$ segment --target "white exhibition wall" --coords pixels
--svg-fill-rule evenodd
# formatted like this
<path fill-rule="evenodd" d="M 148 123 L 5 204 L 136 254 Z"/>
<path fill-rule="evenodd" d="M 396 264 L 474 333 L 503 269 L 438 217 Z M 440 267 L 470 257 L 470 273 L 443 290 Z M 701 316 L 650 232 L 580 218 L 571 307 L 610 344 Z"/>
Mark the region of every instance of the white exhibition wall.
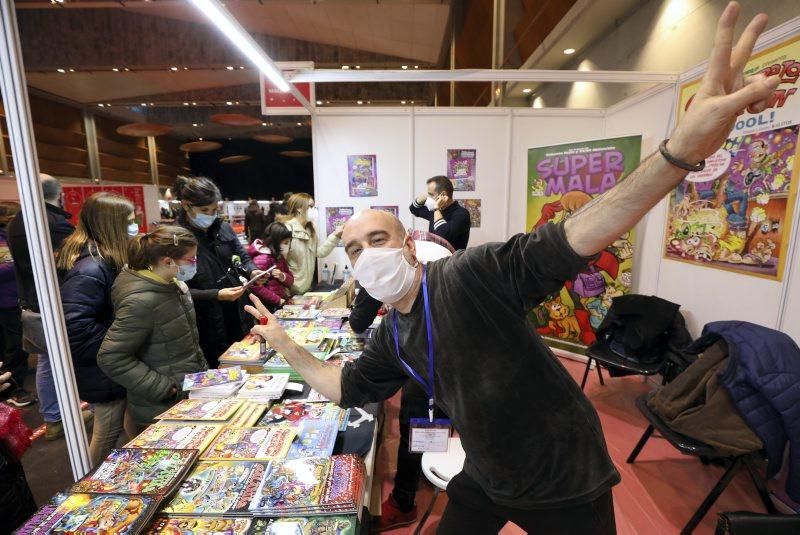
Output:
<path fill-rule="evenodd" d="M 446 173 L 446 149 L 477 149 L 476 192 L 456 192 L 455 198 L 480 198 L 482 202 L 482 227 L 472 229 L 470 247 L 491 241 L 499 241 L 526 230 L 527 148 L 598 138 L 642 134 L 642 157 L 651 154 L 671 130 L 676 92 L 675 86 L 664 86 L 636 96 L 608 110 L 586 110 L 497 108 L 479 109 L 440 108 L 421 109 L 399 108 L 385 110 L 347 108 L 320 110 L 314 121 L 315 190 L 321 215 L 318 228 L 324 235 L 324 208 L 331 206 L 351 206 L 358 210 L 374 205 L 397 205 L 404 225 L 426 229 L 426 222 L 412 217 L 407 208 L 414 196 L 424 190 L 427 177 Z M 666 198 L 637 225 L 633 291 L 642 294 L 653 294 L 680 304 L 693 335 L 697 337 L 705 323 L 718 320 L 744 320 L 782 330 L 800 341 L 800 322 L 789 319 L 800 317 L 800 275 L 791 276 L 800 264 L 800 243 L 797 221 L 793 227 L 793 259 L 786 266 L 783 282 L 779 282 L 666 259 L 662 253 L 667 205 Z M 350 154 L 376 154 L 378 171 L 378 197 L 349 198 L 346 157 Z M 349 263 L 341 248 L 319 264 L 337 264 L 339 273 Z"/>

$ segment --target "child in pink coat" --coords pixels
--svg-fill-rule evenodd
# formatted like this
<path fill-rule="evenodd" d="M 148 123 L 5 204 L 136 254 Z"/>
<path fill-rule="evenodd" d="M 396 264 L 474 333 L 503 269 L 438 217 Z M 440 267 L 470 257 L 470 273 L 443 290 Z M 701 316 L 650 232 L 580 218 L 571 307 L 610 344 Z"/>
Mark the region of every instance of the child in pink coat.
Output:
<path fill-rule="evenodd" d="M 248 248 L 248 252 L 259 270 L 266 270 L 275 266 L 268 276 L 250 288 L 251 292 L 258 297 L 271 308 L 275 309 L 282 305 L 290 296 L 289 289 L 294 281 L 293 275 L 289 269 L 286 260 L 292 237 L 291 231 L 282 223 L 276 222 L 268 226 L 260 239 L 256 239 Z"/>

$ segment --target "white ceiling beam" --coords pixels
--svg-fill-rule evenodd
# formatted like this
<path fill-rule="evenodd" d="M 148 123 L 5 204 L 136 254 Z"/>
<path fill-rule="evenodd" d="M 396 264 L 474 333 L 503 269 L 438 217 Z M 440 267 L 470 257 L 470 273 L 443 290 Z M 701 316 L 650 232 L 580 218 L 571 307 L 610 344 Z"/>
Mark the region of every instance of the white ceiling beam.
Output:
<path fill-rule="evenodd" d="M 358 70 L 320 69 L 318 70 L 300 70 L 289 76 L 288 80 L 293 83 L 300 82 L 354 83 L 375 82 L 529 82 L 569 83 L 574 82 L 619 83 L 627 84 L 640 83 L 672 84 L 678 82 L 679 74 L 672 72 L 609 71 L 541 70 L 479 69 L 437 70 Z"/>

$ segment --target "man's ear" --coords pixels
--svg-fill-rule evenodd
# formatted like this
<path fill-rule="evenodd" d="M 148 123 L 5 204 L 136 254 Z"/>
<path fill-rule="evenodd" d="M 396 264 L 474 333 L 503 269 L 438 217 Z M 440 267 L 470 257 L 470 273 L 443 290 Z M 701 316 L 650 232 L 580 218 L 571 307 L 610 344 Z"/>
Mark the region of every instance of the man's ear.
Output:
<path fill-rule="evenodd" d="M 409 264 L 416 266 L 419 262 L 419 261 L 416 255 L 416 244 L 410 235 L 406 235 L 404 246 L 404 254 Z"/>

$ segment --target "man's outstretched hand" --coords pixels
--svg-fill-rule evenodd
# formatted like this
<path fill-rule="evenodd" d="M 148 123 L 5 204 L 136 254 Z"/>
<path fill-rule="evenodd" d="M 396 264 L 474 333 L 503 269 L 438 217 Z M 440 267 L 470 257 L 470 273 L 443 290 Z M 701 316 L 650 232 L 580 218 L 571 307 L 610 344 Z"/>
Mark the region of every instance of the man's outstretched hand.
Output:
<path fill-rule="evenodd" d="M 264 316 L 267 320 L 267 325 L 256 325 L 251 329 L 251 333 L 264 339 L 273 348 L 279 351 L 283 344 L 285 344 L 289 339 L 285 331 L 280 325 L 278 321 L 255 295 L 251 294 L 249 297 L 253 305 L 245 305 L 245 310 L 258 321 Z"/>
<path fill-rule="evenodd" d="M 672 155 L 688 163 L 697 163 L 711 155 L 722 146 L 733 128 L 737 115 L 748 106 L 758 112 L 763 111 L 780 82 L 779 76 L 766 77 L 759 75 L 743 78 L 743 71 L 757 39 L 767 24 L 767 15 L 760 14 L 753 18 L 744 31 L 734 48 L 733 40 L 736 23 L 741 10 L 738 2 L 730 2 L 719 19 L 715 39 L 706 74 L 689 108 L 670 139 L 667 148 Z"/>

